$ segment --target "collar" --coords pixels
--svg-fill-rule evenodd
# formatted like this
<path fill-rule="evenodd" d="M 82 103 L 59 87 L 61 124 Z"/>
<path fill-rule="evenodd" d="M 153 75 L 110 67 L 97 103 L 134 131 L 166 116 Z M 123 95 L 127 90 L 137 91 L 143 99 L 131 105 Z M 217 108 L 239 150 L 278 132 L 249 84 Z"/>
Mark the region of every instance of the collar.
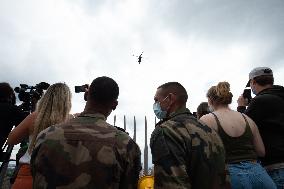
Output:
<path fill-rule="evenodd" d="M 106 121 L 106 118 L 103 114 L 99 113 L 92 113 L 94 114 L 90 113 L 86 113 L 82 112 L 78 117 L 88 117 L 101 119 L 105 121 Z"/>
<path fill-rule="evenodd" d="M 156 125 L 157 126 L 161 124 L 166 121 L 170 120 L 172 118 L 182 114 L 187 114 L 192 115 L 192 114 L 188 108 L 181 108 L 179 109 L 174 112 L 170 113 L 170 115 L 166 118 L 159 121 Z"/>
<path fill-rule="evenodd" d="M 169 119 L 178 115 L 183 114 L 191 114 L 190 110 L 189 109 L 184 107 L 185 108 L 181 108 L 177 110 L 174 112 L 170 113 L 169 118 Z"/>

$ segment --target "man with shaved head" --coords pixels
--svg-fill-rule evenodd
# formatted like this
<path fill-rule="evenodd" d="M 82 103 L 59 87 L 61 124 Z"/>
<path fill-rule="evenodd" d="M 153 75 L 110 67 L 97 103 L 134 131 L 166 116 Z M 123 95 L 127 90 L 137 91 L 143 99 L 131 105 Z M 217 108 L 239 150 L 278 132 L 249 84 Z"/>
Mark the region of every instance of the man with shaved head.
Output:
<path fill-rule="evenodd" d="M 113 79 L 104 76 L 94 79 L 87 93 L 87 102 L 84 111 L 77 117 L 65 123 L 49 127 L 39 135 L 37 143 L 33 153 L 31 162 L 33 170 L 34 188 L 48 189 L 49 188 L 74 189 L 89 189 L 93 188 L 104 189 L 136 189 L 141 167 L 141 153 L 137 144 L 124 132 L 107 123 L 106 120 L 112 111 L 116 109 L 118 102 L 119 88 L 117 84 Z"/>
<path fill-rule="evenodd" d="M 221 140 L 215 131 L 203 124 L 197 121 L 197 120 L 186 107 L 188 96 L 184 87 L 179 82 L 168 82 L 158 87 L 154 99 L 153 109 L 155 114 L 160 120 L 157 124 L 151 136 L 151 144 L 152 158 L 154 166 L 154 189 L 170 189 L 174 188 L 183 189 L 217 189 L 230 188 L 229 180 L 226 176 L 225 171 L 225 151 Z"/>

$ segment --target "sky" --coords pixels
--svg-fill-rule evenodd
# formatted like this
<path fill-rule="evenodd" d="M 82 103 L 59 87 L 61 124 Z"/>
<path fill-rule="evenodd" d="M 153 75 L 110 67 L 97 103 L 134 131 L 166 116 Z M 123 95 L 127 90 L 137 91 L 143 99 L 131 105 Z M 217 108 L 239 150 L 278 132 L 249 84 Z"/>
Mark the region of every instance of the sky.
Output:
<path fill-rule="evenodd" d="M 74 93 L 74 85 L 90 84 L 95 77 L 106 76 L 113 78 L 120 86 L 119 104 L 117 108 L 108 118 L 108 123 L 113 123 L 113 118 L 116 114 L 116 125 L 123 128 L 123 116 L 126 116 L 128 133 L 133 137 L 133 115 L 137 119 L 137 142 L 143 152 L 144 145 L 144 117 L 147 116 L 149 137 L 154 128 L 154 114 L 152 108 L 154 95 L 158 86 L 169 81 L 176 81 L 181 83 L 187 90 L 189 97 L 187 106 L 193 113 L 201 101 L 207 101 L 206 93 L 209 88 L 221 81 L 228 81 L 231 85 L 231 90 L 234 96 L 231 108 L 236 109 L 236 102 L 238 97 L 242 92 L 248 80 L 248 73 L 256 66 L 267 66 L 273 69 L 276 84 L 283 85 L 284 77 L 284 0 L 278 0 L 162 0 L 26 0 L 0 0 L 0 82 L 9 82 L 13 88 L 23 83 L 32 86 L 42 81 L 50 83 L 65 82 L 72 91 L 72 113 L 83 111 L 85 103 L 82 93 Z M 141 64 L 137 63 L 137 56 L 144 52 Z"/>

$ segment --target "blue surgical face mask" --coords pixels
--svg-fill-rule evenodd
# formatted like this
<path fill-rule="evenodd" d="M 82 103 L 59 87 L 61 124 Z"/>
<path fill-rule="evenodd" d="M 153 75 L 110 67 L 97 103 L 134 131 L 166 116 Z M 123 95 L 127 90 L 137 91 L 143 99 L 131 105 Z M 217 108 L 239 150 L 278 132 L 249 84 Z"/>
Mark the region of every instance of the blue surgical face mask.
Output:
<path fill-rule="evenodd" d="M 254 86 L 253 85 L 252 79 L 250 82 L 250 86 L 251 90 L 254 95 L 257 95 L 257 93 Z"/>
<path fill-rule="evenodd" d="M 158 119 L 162 119 L 166 118 L 167 114 L 167 111 L 166 110 L 162 110 L 160 105 L 160 101 L 159 103 L 158 101 L 153 104 L 153 109 L 155 114 Z M 162 101 L 163 102 L 168 96 Z"/>
<path fill-rule="evenodd" d="M 254 95 L 257 95 L 257 93 L 254 89 L 254 88 L 251 87 L 251 90 Z"/>
<path fill-rule="evenodd" d="M 155 114 L 158 119 L 162 119 L 166 118 L 167 114 L 167 111 L 162 110 L 159 102 L 155 102 L 153 105 L 153 109 Z"/>

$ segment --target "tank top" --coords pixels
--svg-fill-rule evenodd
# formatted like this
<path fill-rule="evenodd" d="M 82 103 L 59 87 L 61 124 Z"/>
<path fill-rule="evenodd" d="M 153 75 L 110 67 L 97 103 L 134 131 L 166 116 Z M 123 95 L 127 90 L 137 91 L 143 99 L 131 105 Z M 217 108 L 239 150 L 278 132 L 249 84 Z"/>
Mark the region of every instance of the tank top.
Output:
<path fill-rule="evenodd" d="M 225 148 L 226 154 L 226 162 L 229 163 L 237 163 L 242 161 L 251 160 L 256 160 L 257 158 L 253 143 L 253 135 L 248 122 L 245 116 L 242 114 L 246 124 L 244 133 L 240 136 L 236 137 L 232 137 L 230 136 L 224 131 L 216 114 L 212 113 L 217 123 L 219 136 L 220 136 L 223 142 Z"/>
<path fill-rule="evenodd" d="M 24 164 L 30 164 L 31 156 L 29 153 L 29 150 L 27 149 L 24 155 L 19 159 L 19 163 Z M 30 134 L 29 139 L 29 144 L 30 144 L 32 137 Z"/>

